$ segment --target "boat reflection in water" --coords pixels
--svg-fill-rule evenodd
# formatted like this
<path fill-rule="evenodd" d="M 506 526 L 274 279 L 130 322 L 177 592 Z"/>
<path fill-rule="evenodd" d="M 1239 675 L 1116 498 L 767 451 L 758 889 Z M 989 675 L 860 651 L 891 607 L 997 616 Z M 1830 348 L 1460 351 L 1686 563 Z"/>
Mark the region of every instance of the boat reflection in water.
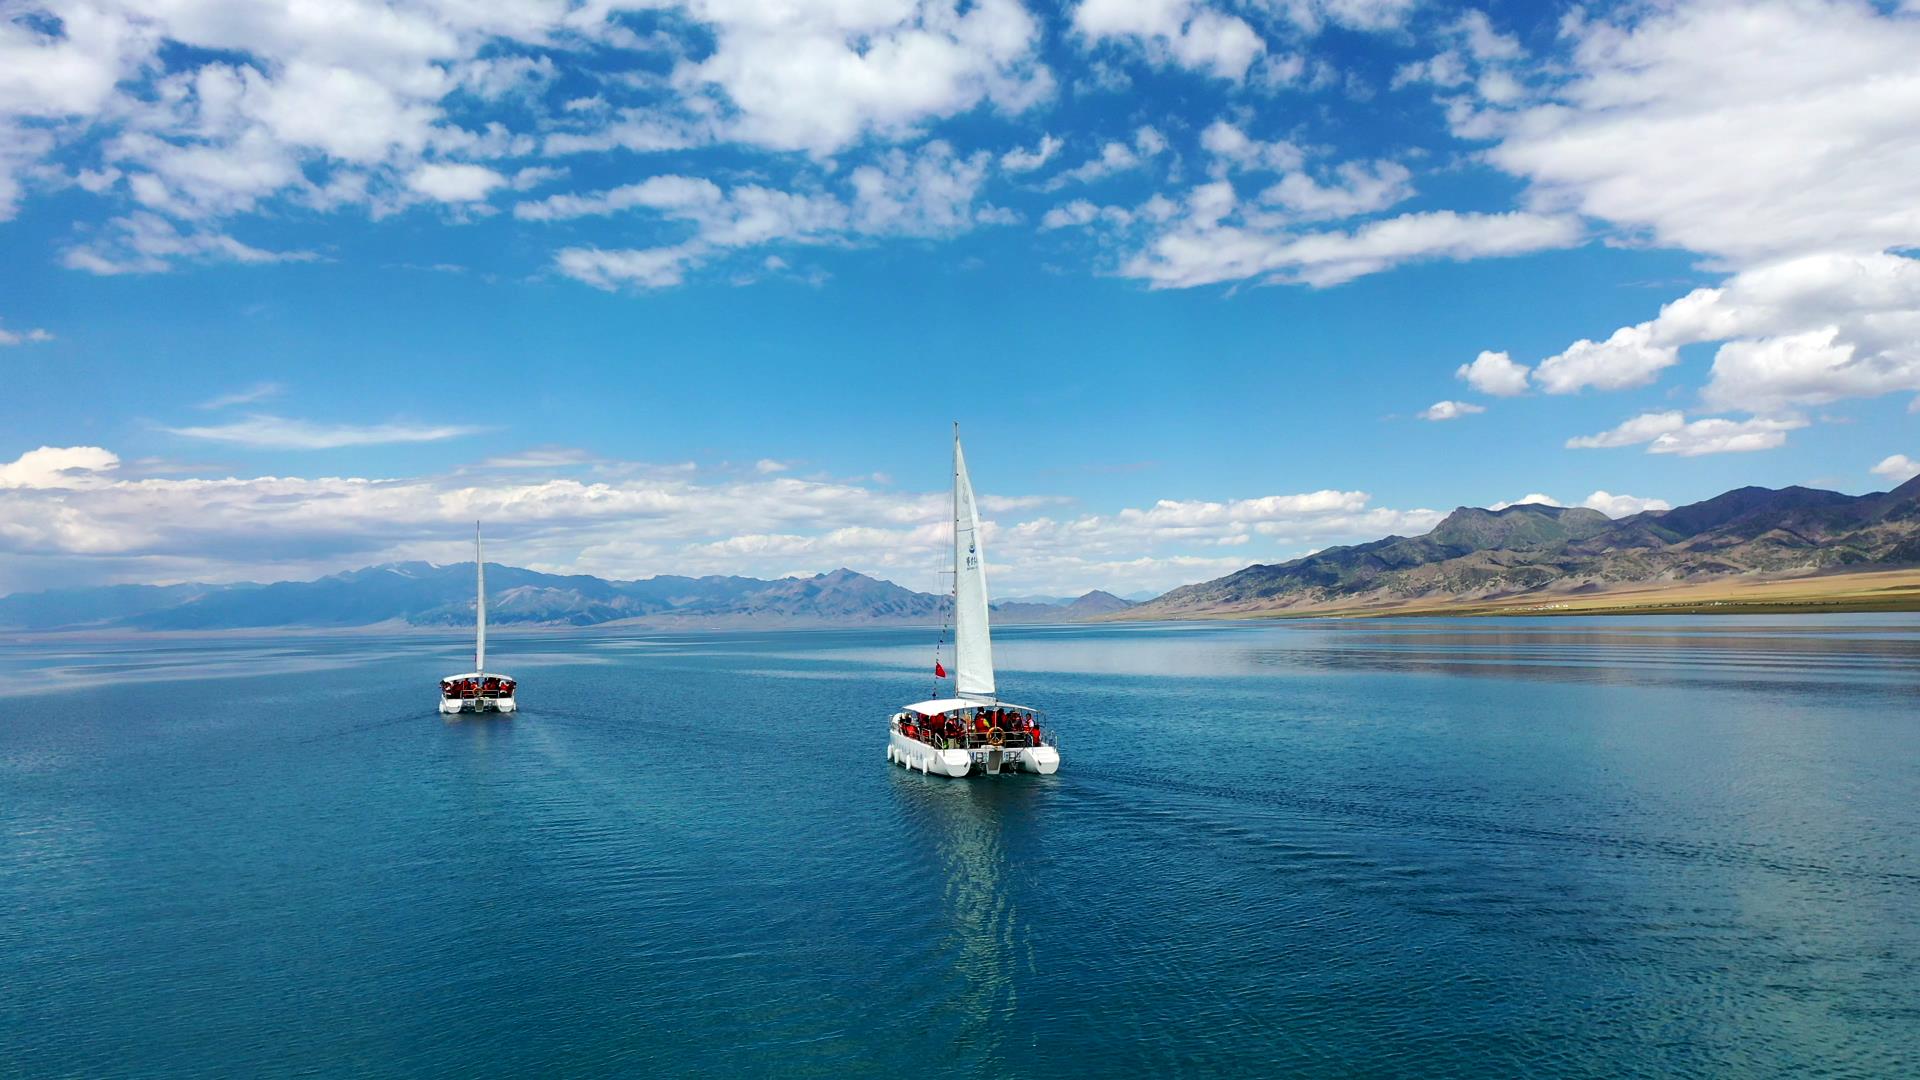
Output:
<path fill-rule="evenodd" d="M 1024 873 L 1053 793 L 1049 786 L 1022 784 L 931 784 L 899 774 L 893 786 L 901 811 L 903 849 L 910 861 L 904 868 L 914 883 L 923 883 L 936 914 L 921 967 L 933 993 L 919 1005 L 929 1022 L 922 1034 L 939 1060 L 968 1060 L 978 1072 L 1016 1073 L 1035 1050 L 1040 1034 L 1030 1016 L 1023 1016 L 1019 991 L 1035 970 L 1033 927 L 1023 918 L 1012 897 L 1027 892 L 1011 880 Z"/>

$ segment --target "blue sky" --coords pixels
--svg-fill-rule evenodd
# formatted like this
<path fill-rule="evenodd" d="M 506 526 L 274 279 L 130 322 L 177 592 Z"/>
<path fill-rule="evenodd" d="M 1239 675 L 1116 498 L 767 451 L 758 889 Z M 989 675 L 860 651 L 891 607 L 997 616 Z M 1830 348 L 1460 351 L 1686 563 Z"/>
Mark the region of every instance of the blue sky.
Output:
<path fill-rule="evenodd" d="M 928 589 L 941 559 L 947 421 L 963 422 L 1001 593 L 1157 590 L 1337 543 L 1426 529 L 1448 508 L 1542 497 L 1623 514 L 1755 484 L 1882 490 L 1919 470 L 1920 316 L 1920 12 L 1912 5 L 1830 2 L 1460 6 L 1407 0 L 1020 0 L 646 3 L 350 0 L 286 7 L 243 0 L 77 0 L 11 8 L 0 30 L 0 351 L 9 389 L 0 436 L 0 591 L 93 582 L 300 578 L 393 558 L 460 559 L 464 522 L 486 518 L 501 561 L 602 574 L 815 572 L 845 565 Z"/>

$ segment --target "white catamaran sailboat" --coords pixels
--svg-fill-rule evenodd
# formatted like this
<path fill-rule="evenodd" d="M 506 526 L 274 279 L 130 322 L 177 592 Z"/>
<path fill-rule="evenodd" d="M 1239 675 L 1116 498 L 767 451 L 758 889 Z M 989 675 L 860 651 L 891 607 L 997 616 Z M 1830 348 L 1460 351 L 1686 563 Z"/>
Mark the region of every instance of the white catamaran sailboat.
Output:
<path fill-rule="evenodd" d="M 486 672 L 486 600 L 484 566 L 479 525 L 476 521 L 476 581 L 477 585 L 475 671 L 444 677 L 440 683 L 441 697 L 438 710 L 443 714 L 474 713 L 511 713 L 517 710 L 515 679 L 509 676 Z"/>
<path fill-rule="evenodd" d="M 1046 775 L 1058 771 L 1060 755 L 1052 739 L 1040 729 L 1036 710 L 998 700 L 992 661 L 985 565 L 978 515 L 956 424 L 953 450 L 955 697 L 933 699 L 908 706 L 890 719 L 888 759 L 904 767 L 952 777 L 1018 771 Z M 936 660 L 936 678 L 946 675 Z"/>

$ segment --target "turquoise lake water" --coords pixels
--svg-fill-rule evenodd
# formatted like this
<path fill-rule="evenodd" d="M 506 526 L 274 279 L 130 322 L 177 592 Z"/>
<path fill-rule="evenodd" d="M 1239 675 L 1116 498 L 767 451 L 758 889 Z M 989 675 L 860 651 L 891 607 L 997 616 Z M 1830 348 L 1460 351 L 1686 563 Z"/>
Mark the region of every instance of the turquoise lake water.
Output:
<path fill-rule="evenodd" d="M 1920 618 L 1838 616 L 1796 618 L 1462 620 L 1008 629 L 995 634 L 1003 695 L 1041 710 L 1063 745 L 1059 775 L 940 781 L 886 764 L 884 717 L 933 691 L 926 631 L 495 635 L 490 663 L 522 680 L 519 717 L 445 722 L 435 711 L 436 679 L 471 659 L 458 635 L 13 642 L 0 655 L 0 1075 L 727 1075 L 1884 1076 L 1920 1073 Z"/>

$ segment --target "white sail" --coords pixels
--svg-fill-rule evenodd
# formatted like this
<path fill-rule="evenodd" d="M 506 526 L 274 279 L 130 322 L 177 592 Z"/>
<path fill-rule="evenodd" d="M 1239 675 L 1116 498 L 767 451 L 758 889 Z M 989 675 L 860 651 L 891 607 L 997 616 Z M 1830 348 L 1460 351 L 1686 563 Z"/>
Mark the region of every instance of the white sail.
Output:
<path fill-rule="evenodd" d="M 991 651 L 986 571 L 977 510 L 956 425 L 954 447 L 954 512 L 956 691 L 961 697 L 993 700 L 996 690 Z"/>
<path fill-rule="evenodd" d="M 476 555 L 477 585 L 476 618 L 476 653 L 475 672 L 485 674 L 486 625 L 486 602 L 484 568 L 480 531 L 480 525 L 476 521 Z"/>

